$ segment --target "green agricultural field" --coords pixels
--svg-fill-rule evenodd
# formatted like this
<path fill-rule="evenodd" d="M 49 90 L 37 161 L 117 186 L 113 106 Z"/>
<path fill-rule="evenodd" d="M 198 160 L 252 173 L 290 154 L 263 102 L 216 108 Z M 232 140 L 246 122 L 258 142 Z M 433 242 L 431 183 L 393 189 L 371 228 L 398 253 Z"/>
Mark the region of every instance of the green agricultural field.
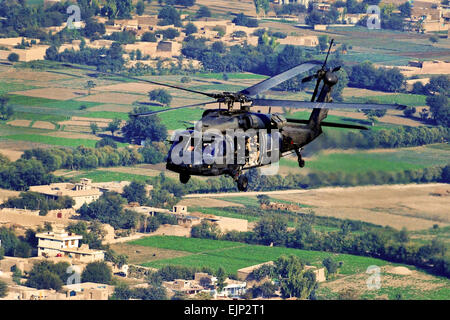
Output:
<path fill-rule="evenodd" d="M 216 207 L 211 208 L 199 207 L 193 207 L 189 209 L 189 210 L 193 212 L 200 212 L 206 214 L 210 214 L 218 216 L 248 220 L 248 222 L 252 222 L 260 220 L 259 219 L 259 217 L 243 214 L 226 211 L 220 208 L 214 208 Z M 224 200 L 228 200 L 228 198 L 224 198 Z"/>
<path fill-rule="evenodd" d="M 38 113 L 22 112 L 15 112 L 14 115 L 14 119 L 32 120 L 37 121 L 41 121 L 58 122 L 67 120 L 71 117 L 68 116 L 53 114 Z"/>
<path fill-rule="evenodd" d="M 394 95 L 385 95 L 365 97 L 348 97 L 344 98 L 345 102 L 364 103 L 371 101 L 376 101 L 377 103 L 388 104 L 396 104 L 394 103 L 410 106 L 426 106 L 426 95 L 411 94 L 407 94 L 399 93 Z"/>
<path fill-rule="evenodd" d="M 161 121 L 166 127 L 169 130 L 183 129 L 190 126 L 190 122 L 199 120 L 201 117 L 204 110 L 199 108 L 194 108 L 190 109 L 182 109 L 174 111 L 165 112 L 157 115 L 161 120 Z M 83 116 L 95 118 L 100 118 L 113 119 L 117 118 L 126 121 L 129 119 L 128 113 L 122 112 L 98 111 L 83 114 Z M 161 109 L 160 107 L 151 107 L 150 110 L 156 110 Z"/>
<path fill-rule="evenodd" d="M 216 270 L 221 266 L 230 274 L 235 274 L 238 269 L 268 261 L 275 260 L 282 255 L 295 255 L 302 259 L 305 263 L 317 266 L 321 266 L 322 262 L 325 257 L 332 257 L 337 260 L 344 262 L 340 273 L 346 275 L 363 272 L 371 265 L 383 266 L 388 262 L 378 259 L 342 254 L 337 254 L 288 248 L 251 245 L 236 242 L 201 239 L 166 236 L 154 236 L 129 242 L 131 245 L 138 245 L 189 252 L 193 254 L 182 257 L 159 260 L 151 262 L 142 262 L 142 265 L 152 267 L 159 268 L 166 265 L 175 265 L 195 267 L 206 266 Z"/>
<path fill-rule="evenodd" d="M 209 241 L 204 239 L 194 238 L 188 238 L 172 236 L 154 236 L 152 237 L 148 237 L 133 241 L 129 242 L 129 244 L 146 246 L 159 248 L 163 249 L 167 249 L 190 252 L 191 253 L 202 253 L 207 251 L 209 252 L 226 248 L 230 248 L 243 245 L 241 243 L 237 243 L 228 241 L 224 241 L 214 240 Z"/>
<path fill-rule="evenodd" d="M 443 150 L 424 147 L 419 148 L 410 148 L 396 149 L 399 151 L 389 152 L 372 152 L 336 153 L 325 154 L 321 153 L 306 162 L 305 168 L 315 171 L 334 172 L 357 173 L 375 171 L 395 172 L 399 171 L 420 169 L 435 166 L 448 164 L 450 155 L 447 150 Z M 292 159 L 282 158 L 279 165 L 290 167 L 298 167 L 297 161 Z"/>
<path fill-rule="evenodd" d="M 258 74 L 246 73 L 227 73 L 228 78 L 231 79 L 259 79 L 263 80 L 267 78 L 267 76 L 262 75 Z M 209 79 L 222 80 L 223 78 L 223 73 L 197 73 L 193 76 L 197 77 Z"/>
<path fill-rule="evenodd" d="M 79 110 L 82 105 L 86 106 L 88 108 L 96 106 L 101 105 L 101 103 L 93 102 L 88 102 L 72 100 L 58 100 L 18 95 L 9 95 L 10 100 L 9 103 L 13 105 L 24 106 L 39 107 L 61 109 L 68 111 Z"/>
<path fill-rule="evenodd" d="M 123 112 L 103 111 L 92 111 L 94 112 L 89 112 L 83 115 L 83 116 L 91 118 L 95 118 L 114 119 L 120 119 L 126 121 L 129 119 L 128 113 Z"/>
<path fill-rule="evenodd" d="M 4 95 L 6 93 L 17 91 L 21 91 L 33 89 L 38 88 L 35 86 L 29 85 L 21 83 L 12 82 L 0 81 L 0 95 Z"/>
<path fill-rule="evenodd" d="M 151 179 L 151 177 L 143 175 L 131 174 L 127 173 L 117 172 L 102 170 L 94 170 L 88 171 L 82 173 L 75 176 L 74 177 L 75 180 L 79 180 L 81 178 L 87 178 L 92 179 L 93 182 L 100 182 L 121 181 L 133 181 L 133 180 L 146 182 L 147 180 Z"/>
<path fill-rule="evenodd" d="M 13 140 L 22 141 L 26 141 L 39 143 L 60 146 L 72 147 L 83 146 L 90 147 L 94 148 L 97 140 L 80 139 L 75 139 L 55 137 L 50 136 L 27 134 L 17 134 L 15 135 L 11 135 L 3 136 L 3 138 Z"/>

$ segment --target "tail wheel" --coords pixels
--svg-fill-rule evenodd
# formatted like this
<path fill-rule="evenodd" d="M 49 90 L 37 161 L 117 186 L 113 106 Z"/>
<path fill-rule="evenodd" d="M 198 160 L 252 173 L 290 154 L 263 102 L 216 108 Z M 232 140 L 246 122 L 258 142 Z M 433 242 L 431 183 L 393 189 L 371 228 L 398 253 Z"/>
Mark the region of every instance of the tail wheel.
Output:
<path fill-rule="evenodd" d="M 190 175 L 188 174 L 181 173 L 179 177 L 180 181 L 182 184 L 186 184 L 190 179 Z"/>
<path fill-rule="evenodd" d="M 247 191 L 248 187 L 248 178 L 246 176 L 242 175 L 238 178 L 237 182 L 237 186 L 239 191 L 243 191 L 243 192 Z"/>

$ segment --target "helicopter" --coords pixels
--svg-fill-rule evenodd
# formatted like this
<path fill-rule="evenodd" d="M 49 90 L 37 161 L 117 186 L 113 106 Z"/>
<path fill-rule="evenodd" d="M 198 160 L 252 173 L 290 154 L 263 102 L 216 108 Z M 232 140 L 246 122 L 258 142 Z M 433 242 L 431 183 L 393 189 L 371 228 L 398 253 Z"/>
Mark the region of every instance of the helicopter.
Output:
<path fill-rule="evenodd" d="M 239 191 L 248 191 L 248 178 L 242 173 L 246 170 L 265 166 L 278 162 L 280 158 L 295 153 L 297 157 L 299 167 L 304 167 L 305 163 L 301 153 L 304 147 L 322 134 L 322 127 L 333 127 L 350 129 L 369 130 L 363 126 L 328 122 L 324 121 L 330 109 L 405 109 L 407 106 L 396 104 L 378 104 L 334 103 L 331 96 L 332 88 L 339 82 L 336 72 L 340 70 L 340 66 L 330 69 L 326 65 L 334 40 L 331 41 L 324 63 L 314 60 L 308 61 L 262 81 L 245 89 L 235 92 L 209 93 L 144 79 L 107 72 L 100 73 L 118 76 L 207 96 L 215 100 L 172 108 L 133 114 L 129 116 L 138 117 L 151 116 L 160 113 L 179 109 L 205 106 L 211 104 L 219 104 L 219 109 L 206 109 L 194 127 L 176 131 L 171 140 L 171 146 L 167 156 L 166 169 L 178 173 L 181 184 L 186 184 L 192 176 L 211 176 L 228 175 L 233 178 Z M 290 79 L 317 68 L 315 73 L 302 79 L 302 84 L 316 79 L 314 90 L 310 101 L 303 101 L 268 99 L 259 98 L 260 94 Z M 271 107 L 279 107 L 295 109 L 312 109 L 309 119 L 289 119 L 278 113 L 271 113 Z M 250 111 L 257 106 L 269 107 L 269 113 L 254 112 Z M 64 64 L 69 67 L 94 71 L 90 69 Z"/>

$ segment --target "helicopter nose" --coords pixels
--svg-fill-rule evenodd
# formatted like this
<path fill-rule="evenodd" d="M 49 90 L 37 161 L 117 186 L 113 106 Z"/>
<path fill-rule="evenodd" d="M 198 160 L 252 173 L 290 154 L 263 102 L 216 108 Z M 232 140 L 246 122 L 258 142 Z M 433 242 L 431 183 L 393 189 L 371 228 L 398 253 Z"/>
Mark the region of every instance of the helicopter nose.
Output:
<path fill-rule="evenodd" d="M 338 78 L 336 74 L 332 72 L 328 71 L 327 73 L 326 71 L 325 77 L 324 79 L 326 83 L 333 85 L 337 83 L 338 82 Z"/>

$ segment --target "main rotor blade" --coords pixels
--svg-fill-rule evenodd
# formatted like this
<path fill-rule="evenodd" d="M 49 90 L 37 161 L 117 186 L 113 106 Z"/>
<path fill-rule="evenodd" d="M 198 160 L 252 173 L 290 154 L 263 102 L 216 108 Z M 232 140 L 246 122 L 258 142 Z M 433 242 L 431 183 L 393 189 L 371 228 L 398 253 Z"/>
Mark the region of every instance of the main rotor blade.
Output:
<path fill-rule="evenodd" d="M 300 74 L 308 71 L 317 66 L 321 66 L 321 63 L 317 61 L 310 61 L 299 65 L 284 72 L 274 76 L 254 85 L 237 93 L 246 95 L 252 97 L 263 92 L 268 90 L 273 87 Z"/>
<path fill-rule="evenodd" d="M 105 74 L 106 75 L 111 75 L 142 82 L 163 86 L 176 89 L 207 96 L 212 98 L 216 98 L 216 94 L 211 93 L 207 93 L 190 89 L 185 88 L 172 85 L 164 83 L 162 83 L 150 80 L 143 79 L 131 76 L 124 75 L 117 73 L 100 71 L 88 68 L 77 66 L 75 66 L 71 64 L 62 64 L 62 66 L 74 69 L 76 69 L 88 71 Z"/>
<path fill-rule="evenodd" d="M 323 121 L 319 124 L 322 126 L 351 129 L 368 130 L 368 128 L 364 126 L 336 123 Z M 297 119 L 285 119 L 289 122 L 295 123 L 308 124 L 309 122 L 309 120 Z"/>
<path fill-rule="evenodd" d="M 130 116 L 135 117 L 149 116 L 154 114 L 171 111 L 184 108 L 189 108 L 206 105 L 209 104 L 217 103 L 217 101 L 208 101 L 210 102 L 206 102 L 188 105 L 177 107 L 165 109 L 158 110 L 141 113 L 135 114 L 130 114 Z"/>
<path fill-rule="evenodd" d="M 375 104 L 371 103 L 367 104 L 361 103 L 332 103 L 318 102 L 298 101 L 288 100 L 266 99 L 252 99 L 253 103 L 252 106 L 262 106 L 283 107 L 305 109 L 321 108 L 330 109 L 397 109 L 402 110 L 406 108 L 407 106 L 396 104 Z"/>

